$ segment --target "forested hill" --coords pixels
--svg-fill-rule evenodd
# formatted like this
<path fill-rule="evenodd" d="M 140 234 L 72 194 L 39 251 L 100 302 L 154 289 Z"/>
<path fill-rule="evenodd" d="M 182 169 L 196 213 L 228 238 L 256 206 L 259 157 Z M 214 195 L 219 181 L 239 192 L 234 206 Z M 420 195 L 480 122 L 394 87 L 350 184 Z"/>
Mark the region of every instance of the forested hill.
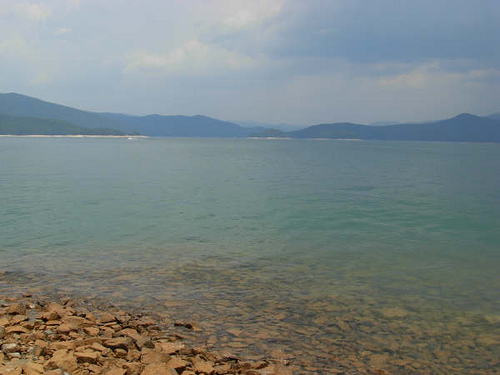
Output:
<path fill-rule="evenodd" d="M 96 134 L 137 133 L 148 136 L 181 137 L 229 137 L 242 138 L 250 136 L 265 137 L 348 139 L 381 140 L 438 141 L 477 142 L 500 142 L 500 121 L 499 114 L 494 114 L 488 117 L 482 117 L 469 114 L 462 114 L 449 119 L 424 123 L 372 126 L 349 123 L 332 123 L 316 125 L 299 130 L 287 132 L 283 130 L 243 127 L 234 123 L 203 116 L 174 116 L 156 115 L 138 116 L 110 113 L 101 113 L 86 111 L 52 103 L 15 93 L 0 94 L 0 114 L 3 118 L 1 135 L 9 132 L 39 134 Z"/>
<path fill-rule="evenodd" d="M 500 121 L 493 118 L 476 116 L 469 114 L 462 114 L 455 117 L 444 120 L 432 122 L 413 124 L 404 124 L 381 126 L 376 127 L 349 123 L 339 123 L 315 125 L 301 130 L 287 133 L 290 138 L 316 138 L 341 139 L 386 140 L 429 141 L 481 142 L 500 142 Z"/>
<path fill-rule="evenodd" d="M 59 120 L 28 117 L 20 117 L 1 115 L 0 113 L 0 135 L 126 135 L 123 132 L 107 128 L 87 128 L 71 124 L 67 122 Z"/>
<path fill-rule="evenodd" d="M 233 123 L 199 115 L 193 116 L 184 116 L 180 115 L 174 116 L 167 116 L 155 114 L 146 116 L 132 116 L 120 114 L 107 113 L 102 115 L 117 120 L 121 121 L 124 125 L 121 129 L 133 130 L 149 136 L 176 137 L 246 137 L 254 130 L 249 128 L 245 128 Z"/>
<path fill-rule="evenodd" d="M 109 113 L 90 112 L 48 102 L 16 93 L 0 94 L 0 114 L 11 116 L 32 117 L 65 121 L 71 124 L 88 128 L 112 128 L 128 133 L 134 132 L 150 136 L 181 137 L 247 137 L 254 129 L 245 128 L 230 122 L 223 121 L 204 116 L 165 116 L 159 115 L 137 116 Z"/>

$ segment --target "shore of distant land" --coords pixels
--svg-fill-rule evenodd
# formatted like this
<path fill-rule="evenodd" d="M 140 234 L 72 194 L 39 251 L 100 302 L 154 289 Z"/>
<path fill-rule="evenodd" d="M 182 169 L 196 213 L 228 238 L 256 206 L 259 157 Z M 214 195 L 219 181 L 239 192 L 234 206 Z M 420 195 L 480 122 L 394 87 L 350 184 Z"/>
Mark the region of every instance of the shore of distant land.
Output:
<path fill-rule="evenodd" d="M 59 375 L 63 374 L 80 375 L 102 374 L 107 375 L 155 375 L 236 374 L 259 375 L 290 375 L 295 372 L 281 353 L 275 353 L 266 358 L 248 361 L 228 353 L 211 352 L 206 349 L 198 347 L 190 347 L 183 338 L 198 329 L 195 323 L 183 321 L 170 321 L 138 312 L 128 312 L 112 307 L 94 306 L 90 301 L 65 298 L 59 300 L 35 297 L 28 292 L 19 297 L 0 296 L 0 373 L 6 375 Z"/>
<path fill-rule="evenodd" d="M 111 138 L 132 139 L 140 139 L 149 138 L 149 136 L 137 135 L 0 135 L 0 137 L 9 137 L 32 138 Z"/>

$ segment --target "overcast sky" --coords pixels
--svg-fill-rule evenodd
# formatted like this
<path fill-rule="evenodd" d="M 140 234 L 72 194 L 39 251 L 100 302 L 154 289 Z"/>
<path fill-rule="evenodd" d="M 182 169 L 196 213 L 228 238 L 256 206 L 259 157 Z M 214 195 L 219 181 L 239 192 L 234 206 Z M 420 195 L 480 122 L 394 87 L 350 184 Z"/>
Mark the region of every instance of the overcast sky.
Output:
<path fill-rule="evenodd" d="M 48 0 L 42 1 L 0 0 L 0 92 L 16 92 L 87 110 L 118 112 L 133 114 L 202 114 L 225 120 L 257 121 L 275 123 L 310 124 L 345 121 L 368 123 L 379 121 L 419 121 L 445 118 L 464 112 L 486 115 L 500 111 L 500 0 L 175 0 Z"/>

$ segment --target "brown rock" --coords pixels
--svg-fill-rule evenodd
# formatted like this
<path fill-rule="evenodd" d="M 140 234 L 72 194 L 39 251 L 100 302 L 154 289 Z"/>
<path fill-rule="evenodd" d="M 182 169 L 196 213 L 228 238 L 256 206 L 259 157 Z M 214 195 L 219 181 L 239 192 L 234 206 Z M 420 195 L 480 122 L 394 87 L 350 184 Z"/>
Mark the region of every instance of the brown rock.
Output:
<path fill-rule="evenodd" d="M 151 349 L 143 349 L 141 356 L 141 363 L 146 364 L 150 364 L 154 363 L 161 362 L 165 363 L 169 361 L 170 357 L 168 354 L 157 350 Z"/>
<path fill-rule="evenodd" d="M 102 324 L 111 323 L 109 322 L 114 322 L 116 321 L 116 317 L 113 315 L 107 312 L 103 312 L 105 313 L 101 314 L 100 321 Z"/>
<path fill-rule="evenodd" d="M 45 321 L 48 321 L 59 320 L 61 317 L 58 312 L 59 311 L 53 310 L 52 311 L 48 311 L 40 315 L 40 318 Z"/>
<path fill-rule="evenodd" d="M 400 308 L 389 308 L 381 310 L 381 313 L 384 318 L 390 319 L 394 319 L 403 318 L 410 314 L 408 311 Z"/>
<path fill-rule="evenodd" d="M 0 327 L 9 325 L 10 323 L 8 318 L 4 316 L 2 317 L 0 317 Z"/>
<path fill-rule="evenodd" d="M 93 364 L 97 363 L 99 357 L 98 353 L 92 350 L 89 349 L 82 352 L 77 352 L 74 354 L 77 360 L 77 362 L 89 363 Z"/>
<path fill-rule="evenodd" d="M 60 316 L 58 317 L 63 317 L 65 315 L 71 314 L 73 310 L 65 308 L 59 304 L 54 302 L 51 302 L 46 308 L 46 312 L 58 312 L 56 313 Z"/>
<path fill-rule="evenodd" d="M 20 302 L 20 303 L 13 304 L 8 307 L 7 309 L 7 313 L 13 315 L 25 315 L 26 313 L 26 306 L 25 304 Z"/>
<path fill-rule="evenodd" d="M 78 328 L 82 328 L 86 326 L 92 326 L 95 324 L 94 323 L 84 318 L 76 316 L 66 316 L 62 318 L 62 322 L 69 324 Z"/>
<path fill-rule="evenodd" d="M 120 338 L 112 338 L 104 340 L 103 345 L 109 348 L 115 349 L 119 348 L 126 349 L 131 345 L 131 341 L 130 338 L 122 337 L 118 337 Z"/>
<path fill-rule="evenodd" d="M 6 334 L 6 330 L 4 326 L 0 326 L 0 340 L 4 338 Z"/>
<path fill-rule="evenodd" d="M 110 350 L 99 343 L 97 342 L 94 343 L 93 342 L 90 346 L 91 349 L 100 352 L 106 352 L 104 351 Z"/>
<path fill-rule="evenodd" d="M 16 325 L 29 319 L 28 318 L 26 315 L 15 315 L 10 321 L 10 325 Z"/>
<path fill-rule="evenodd" d="M 5 332 L 6 334 L 17 333 L 27 333 L 31 332 L 26 328 L 18 325 L 14 326 L 12 326 L 5 328 Z"/>
<path fill-rule="evenodd" d="M 126 369 L 120 368 L 112 368 L 114 369 L 105 370 L 103 373 L 103 375 L 125 375 L 127 371 Z"/>
<path fill-rule="evenodd" d="M 20 350 L 20 345 L 17 343 L 6 343 L 1 346 L 2 352 L 7 354 L 8 353 L 12 353 L 19 352 Z"/>
<path fill-rule="evenodd" d="M 196 332 L 201 331 L 200 327 L 195 323 L 191 322 L 181 321 L 175 321 L 173 325 L 183 327 Z"/>
<path fill-rule="evenodd" d="M 99 328 L 92 326 L 88 326 L 90 327 L 84 327 L 83 330 L 87 335 L 92 336 L 98 336 L 100 331 Z"/>
<path fill-rule="evenodd" d="M 144 347 L 150 348 L 154 348 L 154 345 L 149 338 L 144 336 L 140 334 L 134 329 L 130 328 L 126 328 L 119 331 L 120 334 L 127 336 L 133 339 L 135 342 L 138 349 L 142 349 Z"/>
<path fill-rule="evenodd" d="M 31 362 L 29 362 L 25 364 L 24 363 L 23 368 L 24 374 L 29 375 L 40 375 L 44 374 L 44 369 L 42 365 L 37 363 Z"/>
<path fill-rule="evenodd" d="M 179 357 L 175 356 L 174 356 L 167 362 L 167 366 L 177 370 L 183 370 L 188 364 L 188 362 Z"/>
<path fill-rule="evenodd" d="M 56 332 L 63 334 L 66 334 L 72 331 L 76 331 L 79 329 L 78 327 L 68 323 L 63 323 L 57 327 Z"/>
<path fill-rule="evenodd" d="M 60 368 L 66 371 L 71 372 L 77 370 L 77 360 L 72 353 L 65 349 L 61 349 L 55 351 L 50 359 L 44 364 L 47 369 L 55 369 Z"/>
<path fill-rule="evenodd" d="M 50 346 L 50 349 L 55 351 L 64 349 L 65 350 L 74 350 L 76 347 L 76 343 L 73 341 L 55 341 L 57 342 L 53 342 Z"/>
<path fill-rule="evenodd" d="M 0 364 L 0 373 L 3 375 L 21 375 L 22 373 L 22 369 L 21 367 L 5 366 L 1 366 Z"/>
<path fill-rule="evenodd" d="M 199 373 L 210 374 L 214 372 L 213 362 L 204 360 L 200 357 L 198 356 L 193 359 L 192 364 L 195 371 Z"/>
<path fill-rule="evenodd" d="M 177 371 L 166 365 L 168 364 L 162 363 L 153 363 L 148 365 L 147 365 L 141 373 L 141 375 L 178 375 Z"/>
<path fill-rule="evenodd" d="M 162 351 L 168 354 L 172 354 L 177 352 L 185 347 L 184 343 L 177 341 L 173 341 L 175 342 L 161 342 L 157 343 L 157 345 L 160 349 Z"/>
<path fill-rule="evenodd" d="M 380 354 L 376 354 L 370 357 L 370 366 L 374 368 L 380 368 L 384 366 L 388 359 L 388 356 L 386 355 Z"/>

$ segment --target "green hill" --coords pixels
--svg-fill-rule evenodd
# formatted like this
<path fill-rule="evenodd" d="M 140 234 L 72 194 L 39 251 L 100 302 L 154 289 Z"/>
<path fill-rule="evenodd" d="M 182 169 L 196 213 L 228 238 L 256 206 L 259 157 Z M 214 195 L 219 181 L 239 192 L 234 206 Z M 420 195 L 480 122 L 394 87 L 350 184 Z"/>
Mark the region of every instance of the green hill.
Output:
<path fill-rule="evenodd" d="M 105 128 L 87 128 L 74 125 L 64 121 L 59 120 L 28 117 L 18 117 L 2 115 L 0 113 L 0 134 L 3 135 L 125 135 L 124 133 L 113 129 Z"/>
<path fill-rule="evenodd" d="M 301 130 L 287 133 L 291 138 L 317 138 L 340 139 L 385 140 L 420 141 L 442 141 L 465 142 L 500 142 L 500 121 L 492 118 L 475 116 L 470 114 L 462 114 L 449 119 L 438 121 L 425 123 L 378 126 L 377 127 L 371 126 L 348 123 L 339 123 L 315 125 Z"/>
<path fill-rule="evenodd" d="M 17 117 L 31 117 L 43 119 L 52 119 L 64 121 L 71 124 L 87 128 L 111 128 L 121 130 L 125 130 L 121 128 L 123 124 L 119 121 L 107 118 L 96 113 L 81 110 L 57 104 L 51 103 L 27 96 L 15 93 L 8 93 L 6 94 L 0 94 L 0 114 Z"/>

